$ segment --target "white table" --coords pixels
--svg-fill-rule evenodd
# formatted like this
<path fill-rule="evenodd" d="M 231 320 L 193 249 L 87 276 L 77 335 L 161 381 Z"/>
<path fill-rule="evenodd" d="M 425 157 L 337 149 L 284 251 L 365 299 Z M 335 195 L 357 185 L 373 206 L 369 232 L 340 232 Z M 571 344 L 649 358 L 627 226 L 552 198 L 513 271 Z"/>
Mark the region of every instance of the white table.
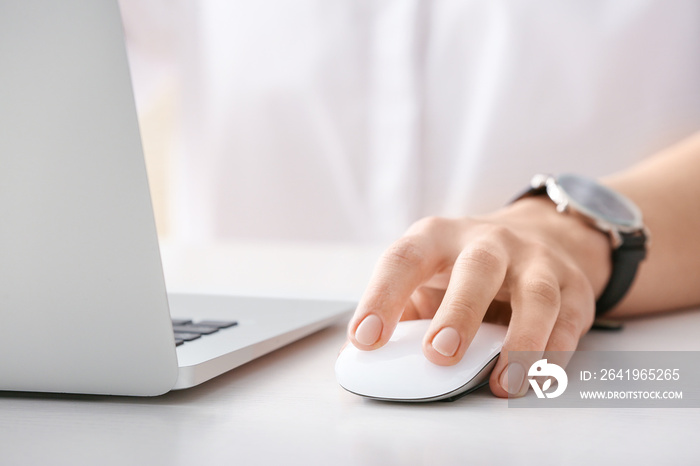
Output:
<path fill-rule="evenodd" d="M 513 409 L 484 389 L 453 403 L 406 405 L 367 401 L 342 390 L 335 381 L 333 367 L 337 351 L 344 340 L 345 325 L 339 324 L 237 369 L 196 388 L 151 399 L 0 393 L 0 465 L 35 465 L 230 464 L 320 464 L 325 465 L 364 464 L 696 464 L 700 463 L 700 409 Z M 163 247 L 168 285 L 177 290 L 263 292 L 279 295 L 320 296 L 358 299 L 378 250 L 348 247 L 273 245 L 251 243 L 205 248 Z M 639 350 L 700 350 L 700 312 L 684 312 L 661 317 L 649 317 L 628 322 L 624 331 L 616 333 L 589 333 L 581 343 L 580 349 Z"/>

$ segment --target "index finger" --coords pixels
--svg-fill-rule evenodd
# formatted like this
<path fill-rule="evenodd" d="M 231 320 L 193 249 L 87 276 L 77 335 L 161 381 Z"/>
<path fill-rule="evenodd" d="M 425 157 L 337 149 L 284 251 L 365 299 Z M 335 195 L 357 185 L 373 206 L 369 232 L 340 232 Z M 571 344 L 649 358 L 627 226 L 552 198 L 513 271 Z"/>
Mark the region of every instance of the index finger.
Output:
<path fill-rule="evenodd" d="M 365 292 L 362 297 L 348 328 L 348 338 L 358 349 L 369 350 L 381 347 L 389 340 L 413 292 L 437 272 L 450 264 L 458 248 L 449 221 L 436 218 L 428 218 L 417 223 L 409 229 L 407 235 L 398 240 L 384 252 L 375 268 Z"/>

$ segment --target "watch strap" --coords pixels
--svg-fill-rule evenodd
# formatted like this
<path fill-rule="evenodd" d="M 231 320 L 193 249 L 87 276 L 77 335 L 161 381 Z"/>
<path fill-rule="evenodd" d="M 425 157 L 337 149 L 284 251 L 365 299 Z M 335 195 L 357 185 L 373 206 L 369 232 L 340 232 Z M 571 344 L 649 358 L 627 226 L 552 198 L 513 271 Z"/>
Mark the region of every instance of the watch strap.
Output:
<path fill-rule="evenodd" d="M 620 233 L 622 244 L 612 252 L 612 258 L 611 275 L 608 283 L 600 296 L 596 302 L 596 316 L 600 316 L 614 307 L 624 296 L 631 286 L 636 275 L 637 270 L 640 263 L 646 256 L 646 245 L 647 237 L 643 230 L 635 233 Z"/>

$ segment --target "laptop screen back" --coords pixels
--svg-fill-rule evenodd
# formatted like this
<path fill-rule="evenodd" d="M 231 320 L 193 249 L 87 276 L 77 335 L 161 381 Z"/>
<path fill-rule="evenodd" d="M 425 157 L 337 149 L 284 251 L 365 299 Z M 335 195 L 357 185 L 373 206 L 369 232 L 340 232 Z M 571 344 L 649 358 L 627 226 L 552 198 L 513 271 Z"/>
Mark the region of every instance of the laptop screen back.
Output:
<path fill-rule="evenodd" d="M 118 6 L 114 0 L 2 0 L 0 8 L 0 390 L 11 390 L 153 395 L 170 390 L 177 376 L 177 364 L 155 229 Z"/>

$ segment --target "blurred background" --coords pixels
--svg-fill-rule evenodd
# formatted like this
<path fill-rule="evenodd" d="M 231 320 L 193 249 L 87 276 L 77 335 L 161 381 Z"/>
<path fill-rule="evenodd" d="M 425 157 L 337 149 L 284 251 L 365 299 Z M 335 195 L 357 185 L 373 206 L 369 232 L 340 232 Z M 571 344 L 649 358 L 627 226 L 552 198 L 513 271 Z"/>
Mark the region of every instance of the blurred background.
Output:
<path fill-rule="evenodd" d="M 575 172 L 596 177 L 618 171 L 700 129 L 700 2 L 689 0 L 588 0 L 582 1 L 458 0 L 120 0 L 160 236 L 176 242 L 197 243 L 234 239 L 382 245 L 396 238 L 414 221 L 426 215 L 477 215 L 500 207 L 522 190 L 535 172 Z"/>

